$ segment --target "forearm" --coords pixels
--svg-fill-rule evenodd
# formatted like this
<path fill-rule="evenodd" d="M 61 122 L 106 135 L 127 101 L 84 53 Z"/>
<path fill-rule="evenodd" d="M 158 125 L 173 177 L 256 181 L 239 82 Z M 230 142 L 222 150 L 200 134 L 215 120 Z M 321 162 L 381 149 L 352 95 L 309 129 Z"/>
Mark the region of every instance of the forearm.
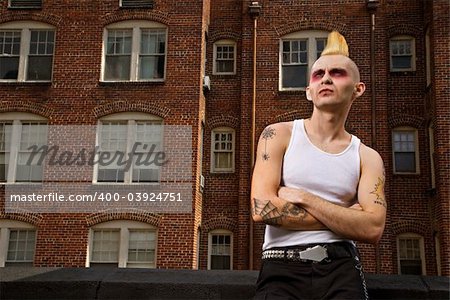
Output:
<path fill-rule="evenodd" d="M 327 228 L 305 209 L 295 204 L 278 197 L 270 197 L 270 200 L 256 197 L 252 198 L 252 210 L 253 220 L 256 222 L 262 222 L 268 225 L 276 226 L 291 230 L 323 230 Z"/>
<path fill-rule="evenodd" d="M 332 203 L 312 194 L 307 194 L 302 199 L 301 205 L 327 227 L 335 233 L 346 238 L 358 241 L 370 243 L 376 243 L 379 239 L 384 228 L 384 222 L 380 221 L 380 218 L 371 212 L 367 211 L 354 209 L 340 206 Z"/>

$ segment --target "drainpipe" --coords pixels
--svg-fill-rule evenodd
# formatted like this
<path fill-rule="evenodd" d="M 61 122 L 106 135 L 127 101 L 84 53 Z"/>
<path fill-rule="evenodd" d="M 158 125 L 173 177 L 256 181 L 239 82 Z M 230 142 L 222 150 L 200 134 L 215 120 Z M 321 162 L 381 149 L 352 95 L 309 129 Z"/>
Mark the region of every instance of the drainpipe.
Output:
<path fill-rule="evenodd" d="M 375 84 L 375 15 L 377 8 L 379 5 L 379 0 L 367 0 L 367 9 L 370 15 L 371 20 L 370 37 L 370 66 L 371 70 L 370 74 L 371 86 L 371 139 L 371 145 L 374 149 L 377 143 L 376 130 L 376 107 Z M 375 244 L 376 268 L 376 273 L 380 274 L 381 270 L 381 261 L 379 244 Z"/>
<path fill-rule="evenodd" d="M 252 82 L 252 104 L 251 127 L 251 145 L 250 149 L 251 153 L 251 171 L 253 170 L 255 159 L 256 130 L 256 77 L 257 47 L 257 20 L 260 14 L 262 8 L 259 2 L 255 1 L 250 4 L 248 8 L 248 12 L 252 19 L 254 24 L 253 29 L 253 60 L 252 65 L 253 69 L 252 71 L 253 75 Z M 249 269 L 253 271 L 253 233 L 254 229 L 252 217 L 250 213 L 249 228 Z"/>

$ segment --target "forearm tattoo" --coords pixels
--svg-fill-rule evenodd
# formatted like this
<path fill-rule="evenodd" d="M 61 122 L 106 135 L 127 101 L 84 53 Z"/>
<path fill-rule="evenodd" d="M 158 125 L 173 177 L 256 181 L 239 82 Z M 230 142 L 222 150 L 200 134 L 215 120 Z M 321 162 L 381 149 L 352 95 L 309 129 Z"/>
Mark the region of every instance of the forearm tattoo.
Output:
<path fill-rule="evenodd" d="M 270 200 L 262 200 L 253 198 L 253 202 L 254 206 L 253 211 L 255 215 L 260 215 L 264 223 L 275 226 L 280 226 L 286 219 L 291 218 L 299 221 L 303 221 L 307 214 L 306 210 L 292 203 L 288 202 L 281 208 L 281 212 Z"/>
<path fill-rule="evenodd" d="M 268 161 L 270 157 L 269 153 L 267 151 L 267 144 L 268 140 L 273 138 L 276 134 L 275 129 L 274 129 L 269 126 L 270 127 L 266 127 L 262 133 L 261 137 L 266 141 L 264 141 L 265 143 L 264 152 L 262 155 L 263 161 Z"/>
<path fill-rule="evenodd" d="M 385 184 L 384 176 L 382 177 L 378 177 L 378 181 L 375 185 L 374 190 L 369 194 L 372 194 L 376 196 L 376 198 L 374 201 L 375 204 L 381 205 L 386 208 L 387 208 L 387 203 L 385 199 L 384 192 L 384 182 Z"/>

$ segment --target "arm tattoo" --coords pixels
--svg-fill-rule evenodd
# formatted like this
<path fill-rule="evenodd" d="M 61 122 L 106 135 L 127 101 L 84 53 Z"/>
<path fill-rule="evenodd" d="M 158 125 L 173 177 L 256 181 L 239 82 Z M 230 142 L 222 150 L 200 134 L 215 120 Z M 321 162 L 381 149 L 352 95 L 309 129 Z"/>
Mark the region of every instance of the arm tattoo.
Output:
<path fill-rule="evenodd" d="M 387 208 L 387 204 L 384 195 L 384 177 L 378 177 L 378 181 L 375 185 L 374 190 L 369 194 L 373 194 L 377 197 L 376 198 L 374 201 L 375 204 L 377 204 L 381 205 L 386 208 Z"/>
<path fill-rule="evenodd" d="M 263 160 L 265 161 L 269 160 L 270 156 L 267 151 L 267 145 L 268 139 L 272 139 L 276 134 L 275 129 L 274 129 L 269 126 L 270 127 L 265 128 L 263 132 L 262 133 L 262 137 L 265 141 L 265 145 L 264 152 L 262 155 Z"/>
<path fill-rule="evenodd" d="M 289 202 L 284 205 L 281 211 L 269 200 L 260 200 L 255 198 L 253 199 L 254 205 L 254 214 L 262 217 L 264 223 L 275 226 L 280 226 L 286 218 L 294 218 L 301 221 L 306 217 L 307 213 L 305 209 L 299 207 L 294 204 Z"/>

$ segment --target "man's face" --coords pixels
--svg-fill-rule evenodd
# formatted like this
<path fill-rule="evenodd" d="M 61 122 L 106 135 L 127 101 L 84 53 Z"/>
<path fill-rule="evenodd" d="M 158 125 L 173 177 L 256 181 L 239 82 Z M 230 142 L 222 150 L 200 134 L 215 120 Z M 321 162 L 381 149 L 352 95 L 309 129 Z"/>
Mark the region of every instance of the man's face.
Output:
<path fill-rule="evenodd" d="M 307 90 L 315 106 L 320 107 L 346 106 L 351 104 L 354 99 L 358 96 L 359 74 L 357 67 L 348 57 L 341 55 L 327 55 L 319 58 L 312 67 L 310 77 L 310 83 Z"/>

